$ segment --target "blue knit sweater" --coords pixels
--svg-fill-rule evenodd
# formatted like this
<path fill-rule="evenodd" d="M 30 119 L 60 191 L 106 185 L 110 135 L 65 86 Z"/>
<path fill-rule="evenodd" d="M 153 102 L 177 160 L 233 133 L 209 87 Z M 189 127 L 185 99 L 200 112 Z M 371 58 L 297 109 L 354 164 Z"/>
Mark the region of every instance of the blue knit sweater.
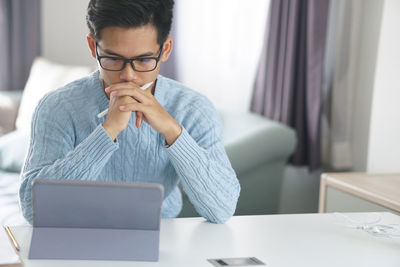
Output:
<path fill-rule="evenodd" d="M 99 72 L 97 71 L 89 76 L 71 83 L 46 95 L 39 103 L 32 118 L 30 147 L 21 174 L 20 200 L 23 213 L 26 219 L 32 224 L 32 210 L 31 187 L 32 181 L 37 178 L 139 182 L 159 183 L 164 186 L 164 199 L 162 207 L 162 218 L 177 217 L 182 207 L 182 196 L 178 186 L 179 182 L 199 214 L 211 222 L 220 223 L 224 222 L 232 216 L 235 210 L 240 191 L 240 186 L 223 147 L 221 122 L 215 109 L 207 98 L 177 82 L 159 75 L 156 83 L 155 98 L 182 127 L 182 133 L 171 146 L 167 146 L 164 137 L 144 121 L 139 129 L 135 126 L 135 113 L 132 114 L 128 127 L 120 133 L 115 143 L 102 127 L 105 117 L 98 119 L 97 114 L 107 108 L 109 103 L 99 78 Z"/>

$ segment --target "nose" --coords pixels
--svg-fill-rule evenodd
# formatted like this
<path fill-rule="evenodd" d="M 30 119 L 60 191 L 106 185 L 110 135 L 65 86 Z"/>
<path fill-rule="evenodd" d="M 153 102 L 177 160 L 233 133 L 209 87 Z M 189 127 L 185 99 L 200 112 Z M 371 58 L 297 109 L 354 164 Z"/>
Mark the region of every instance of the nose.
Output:
<path fill-rule="evenodd" d="M 133 69 L 132 65 L 128 63 L 126 63 L 125 67 L 120 73 L 120 79 L 123 81 L 127 82 L 136 81 L 138 78 L 137 72 Z"/>

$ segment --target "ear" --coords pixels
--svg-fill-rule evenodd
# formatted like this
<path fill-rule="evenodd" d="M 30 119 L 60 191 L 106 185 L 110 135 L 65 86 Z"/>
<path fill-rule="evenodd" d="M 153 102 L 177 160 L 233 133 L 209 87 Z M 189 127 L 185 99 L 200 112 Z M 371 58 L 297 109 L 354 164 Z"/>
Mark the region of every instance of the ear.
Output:
<path fill-rule="evenodd" d="M 95 40 L 91 34 L 87 34 L 87 38 L 88 46 L 90 50 L 92 57 L 96 59 L 95 45 L 96 41 Z"/>
<path fill-rule="evenodd" d="M 163 53 L 160 60 L 163 62 L 167 61 L 172 51 L 173 47 L 173 42 L 171 37 L 170 36 L 164 41 L 163 46 Z"/>

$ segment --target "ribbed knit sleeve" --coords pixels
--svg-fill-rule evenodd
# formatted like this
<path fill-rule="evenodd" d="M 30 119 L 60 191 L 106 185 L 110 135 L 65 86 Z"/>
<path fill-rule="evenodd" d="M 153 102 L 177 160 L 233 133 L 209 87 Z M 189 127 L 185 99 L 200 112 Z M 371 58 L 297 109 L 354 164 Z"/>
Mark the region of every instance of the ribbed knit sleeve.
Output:
<path fill-rule="evenodd" d="M 186 113 L 191 115 L 186 120 L 185 124 L 190 128 L 190 133 L 184 127 L 180 136 L 171 146 L 166 149 L 170 159 L 180 179 L 183 189 L 199 214 L 208 220 L 215 223 L 222 223 L 229 219 L 234 213 L 240 192 L 240 186 L 234 170 L 232 168 L 223 146 L 221 125 L 218 114 L 209 102 L 205 101 L 204 103 L 200 103 L 201 108 L 196 110 L 196 104 L 193 111 Z"/>
<path fill-rule="evenodd" d="M 60 103 L 46 102 L 46 97 L 40 101 L 32 118 L 31 135 L 31 139 L 29 149 L 21 175 L 20 202 L 24 217 L 32 224 L 32 215 L 31 186 L 34 179 L 39 178 L 62 179 L 96 180 L 98 175 L 111 156 L 114 151 L 118 149 L 118 143 L 113 142 L 100 123 L 81 143 L 75 145 L 74 125 L 72 119 L 68 114 L 68 108 L 66 108 Z"/>

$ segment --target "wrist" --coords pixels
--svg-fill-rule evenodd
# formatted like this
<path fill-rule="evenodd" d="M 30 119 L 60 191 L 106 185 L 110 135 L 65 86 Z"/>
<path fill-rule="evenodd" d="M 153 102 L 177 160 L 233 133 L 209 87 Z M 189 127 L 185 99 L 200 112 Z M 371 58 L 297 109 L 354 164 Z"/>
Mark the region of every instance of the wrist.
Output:
<path fill-rule="evenodd" d="M 112 140 L 115 141 L 120 132 L 120 131 L 117 130 L 110 126 L 109 126 L 105 121 L 102 125 L 105 130 Z"/>
<path fill-rule="evenodd" d="M 180 135 L 182 131 L 182 127 L 175 121 L 175 124 L 171 127 L 168 128 L 168 129 L 163 135 L 165 139 L 168 146 L 170 146 L 177 140 Z"/>

